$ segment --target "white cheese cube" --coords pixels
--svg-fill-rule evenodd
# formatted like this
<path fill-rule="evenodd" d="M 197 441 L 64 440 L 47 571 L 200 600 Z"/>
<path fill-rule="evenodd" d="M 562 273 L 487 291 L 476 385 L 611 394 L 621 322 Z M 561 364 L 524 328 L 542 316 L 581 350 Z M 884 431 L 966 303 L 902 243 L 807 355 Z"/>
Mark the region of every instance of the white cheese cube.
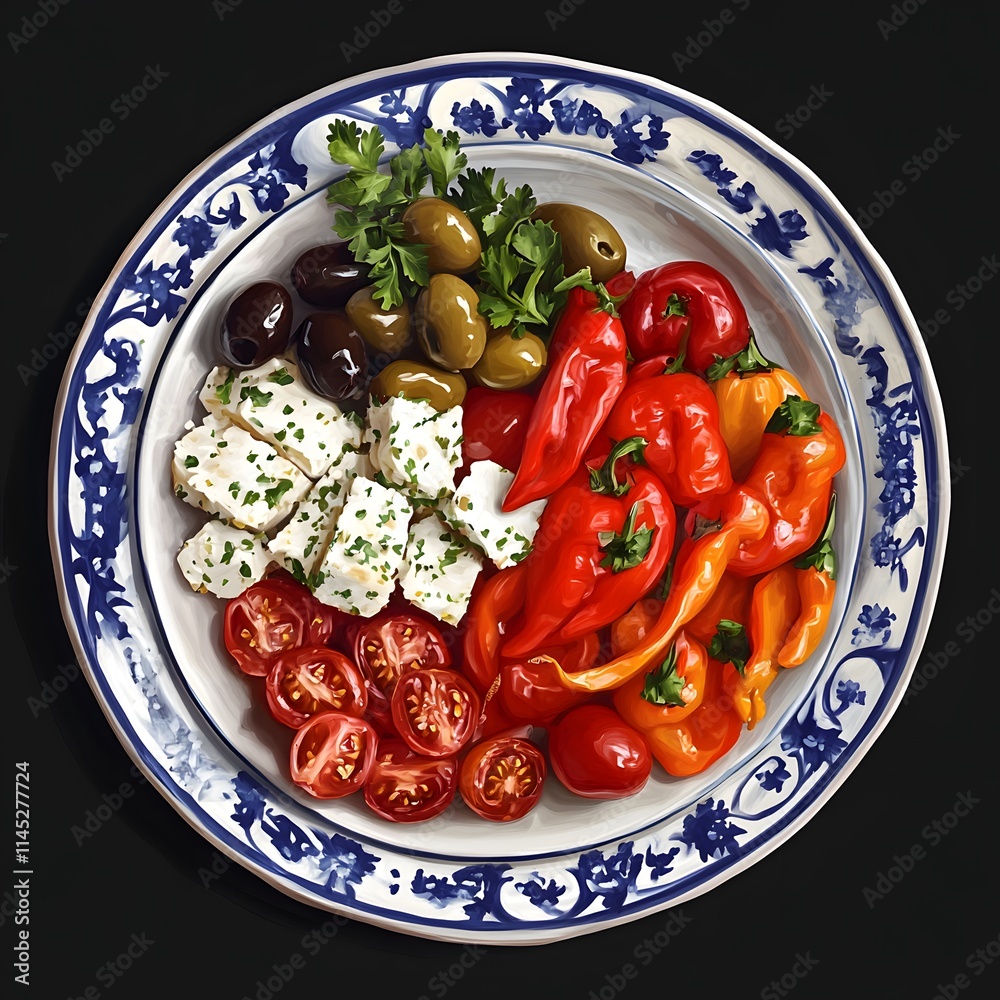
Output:
<path fill-rule="evenodd" d="M 451 532 L 437 514 L 411 524 L 406 551 L 406 563 L 400 578 L 403 595 L 413 604 L 449 624 L 458 624 L 466 613 L 475 581 L 482 568 L 483 560 L 481 555 L 472 549 L 462 536 Z"/>
<path fill-rule="evenodd" d="M 172 467 L 175 492 L 181 499 L 211 514 L 217 515 L 238 527 L 264 532 L 276 527 L 291 513 L 294 506 L 308 491 L 312 484 L 304 473 L 267 443 L 256 439 L 243 429 L 209 415 L 203 424 L 190 431 L 176 443 Z"/>
<path fill-rule="evenodd" d="M 469 472 L 456 489 L 454 494 L 443 506 L 443 513 L 448 522 L 481 547 L 500 569 L 521 562 L 530 552 L 547 499 L 531 502 L 511 512 L 504 512 L 500 506 L 514 479 L 514 474 L 493 461 L 481 461 L 470 464 Z"/>
<path fill-rule="evenodd" d="M 365 435 L 371 446 L 371 458 L 376 468 L 389 482 L 401 487 L 417 497 L 436 499 L 449 495 L 454 490 L 454 473 L 462 461 L 462 408 L 458 406 L 439 412 L 426 402 L 394 397 L 381 404 L 373 397 L 368 413 L 369 427 Z"/>
<path fill-rule="evenodd" d="M 393 592 L 397 575 L 402 566 L 411 510 L 405 496 L 398 491 L 359 477 L 353 480 L 347 500 L 337 520 L 336 528 L 312 580 L 313 593 L 321 602 L 356 615 L 370 617 L 386 606 Z"/>
<path fill-rule="evenodd" d="M 183 545 L 177 557 L 181 571 L 194 590 L 211 593 L 225 599 L 236 597 L 249 587 L 263 578 L 272 559 L 265 547 L 266 538 L 231 526 L 219 521 L 211 521 Z"/>
<path fill-rule="evenodd" d="M 346 449 L 356 450 L 361 446 L 362 432 L 360 417 L 341 410 L 337 404 L 314 393 L 305 383 L 299 370 L 293 363 L 282 359 L 272 359 L 256 369 L 241 371 L 220 367 L 211 372 L 199 397 L 209 411 L 223 415 L 255 436 L 273 444 L 284 457 L 290 460 L 312 478 L 320 478 Z"/>

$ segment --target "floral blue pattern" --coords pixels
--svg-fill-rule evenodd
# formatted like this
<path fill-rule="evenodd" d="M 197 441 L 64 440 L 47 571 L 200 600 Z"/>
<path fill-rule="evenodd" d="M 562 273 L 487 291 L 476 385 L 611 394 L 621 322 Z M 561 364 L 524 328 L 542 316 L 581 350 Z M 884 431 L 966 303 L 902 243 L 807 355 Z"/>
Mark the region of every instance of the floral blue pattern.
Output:
<path fill-rule="evenodd" d="M 730 811 L 722 800 L 715 804 L 712 797 L 697 805 L 695 813 L 684 818 L 682 832 L 672 838 L 682 841 L 691 849 L 697 850 L 702 861 L 738 853 L 739 847 L 737 836 L 748 831 L 729 821 Z"/>
<path fill-rule="evenodd" d="M 860 626 L 852 630 L 852 644 L 856 646 L 872 642 L 883 644 L 887 643 L 891 636 L 891 623 L 896 620 L 896 616 L 888 607 L 884 608 L 876 602 L 874 605 L 864 604 L 857 618 Z"/>

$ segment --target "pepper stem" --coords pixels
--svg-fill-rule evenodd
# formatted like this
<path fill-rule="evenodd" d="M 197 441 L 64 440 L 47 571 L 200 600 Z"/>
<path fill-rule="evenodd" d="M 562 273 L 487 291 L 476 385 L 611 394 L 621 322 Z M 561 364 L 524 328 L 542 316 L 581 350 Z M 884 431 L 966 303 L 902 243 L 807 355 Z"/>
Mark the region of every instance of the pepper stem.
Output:
<path fill-rule="evenodd" d="M 755 374 L 765 373 L 781 366 L 766 358 L 759 349 L 752 329 L 751 329 L 747 346 L 740 351 L 724 359 L 720 356 L 716 356 L 717 361 L 706 370 L 706 378 L 710 381 L 716 381 L 724 377 L 731 372 L 735 372 L 742 378 Z"/>
<path fill-rule="evenodd" d="M 644 464 L 644 450 L 649 441 L 640 436 L 634 436 L 622 440 L 614 445 L 600 469 L 589 468 L 590 488 L 596 493 L 621 496 L 627 492 L 630 487 L 628 481 L 618 481 L 615 471 L 617 460 L 632 455 L 635 461 Z"/>
<path fill-rule="evenodd" d="M 831 581 L 836 580 L 837 570 L 837 558 L 832 543 L 836 518 L 836 492 L 832 492 L 830 501 L 827 520 L 823 531 L 814 546 L 795 561 L 794 566 L 800 569 L 814 569 L 817 573 L 826 572 Z"/>

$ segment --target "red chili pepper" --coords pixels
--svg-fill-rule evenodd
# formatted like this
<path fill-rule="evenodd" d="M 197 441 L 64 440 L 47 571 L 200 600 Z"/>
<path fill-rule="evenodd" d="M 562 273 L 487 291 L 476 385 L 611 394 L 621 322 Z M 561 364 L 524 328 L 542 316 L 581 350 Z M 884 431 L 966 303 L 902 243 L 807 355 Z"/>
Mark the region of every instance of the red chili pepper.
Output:
<path fill-rule="evenodd" d="M 526 579 L 523 565 L 517 565 L 500 571 L 488 580 L 473 600 L 464 623 L 465 629 L 463 641 L 464 672 L 483 694 L 490 692 L 499 677 L 499 651 L 506 625 L 520 610 L 524 600 Z"/>
<path fill-rule="evenodd" d="M 662 353 L 678 354 L 686 341 L 686 366 L 702 374 L 719 359 L 728 358 L 748 346 L 750 327 L 745 309 L 735 289 L 726 277 L 707 264 L 691 261 L 674 261 L 642 273 L 620 310 L 631 355 L 638 361 Z"/>
<path fill-rule="evenodd" d="M 689 507 L 712 495 L 730 490 L 732 483 L 729 455 L 720 428 L 718 405 L 714 393 L 706 381 L 691 373 L 671 370 L 674 366 L 655 363 L 666 358 L 661 356 L 654 360 L 640 363 L 630 373 L 625 387 L 611 411 L 602 431 L 615 441 L 637 434 L 648 442 L 644 450 L 644 461 L 666 486 L 672 500 L 682 506 Z"/>
<path fill-rule="evenodd" d="M 599 309 L 597 294 L 578 287 L 569 291 L 567 302 L 556 324 L 549 346 L 549 371 L 542 386 L 529 422 L 523 455 L 514 480 L 501 506 L 505 512 L 549 495 L 568 481 L 577 469 L 597 431 L 606 418 L 624 385 L 627 362 L 624 330 L 620 318 Z"/>
<path fill-rule="evenodd" d="M 521 627 L 502 649 L 505 656 L 520 657 L 537 653 L 544 643 L 564 643 L 598 629 L 614 621 L 661 578 L 672 552 L 675 526 L 674 507 L 666 490 L 654 474 L 642 466 L 631 467 L 628 481 L 618 481 L 615 471 L 616 461 L 641 449 L 642 439 L 630 438 L 613 449 L 600 470 L 581 466 L 573 478 L 551 497 L 541 517 L 532 552 L 520 565 L 527 574 L 527 589 Z"/>

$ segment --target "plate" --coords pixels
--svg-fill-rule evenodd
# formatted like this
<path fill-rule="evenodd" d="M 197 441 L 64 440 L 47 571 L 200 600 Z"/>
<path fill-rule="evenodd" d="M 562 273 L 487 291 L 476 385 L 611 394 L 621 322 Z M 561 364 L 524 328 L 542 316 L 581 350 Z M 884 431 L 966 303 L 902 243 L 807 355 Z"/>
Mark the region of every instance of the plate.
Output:
<path fill-rule="evenodd" d="M 761 134 L 717 106 L 657 80 L 612 68 L 532 53 L 477 53 L 436 58 L 349 79 L 280 109 L 209 158 L 173 190 L 125 251 L 94 305 L 65 374 L 56 413 L 51 464 L 51 547 L 67 626 L 109 722 L 136 763 L 176 810 L 215 847 L 291 896 L 323 909 L 402 932 L 442 940 L 535 945 L 603 929 L 677 904 L 730 878 L 774 849 L 806 823 L 860 761 L 897 707 L 927 631 L 943 563 L 949 496 L 943 412 L 927 356 L 897 284 L 844 208 L 809 170 Z M 299 792 L 286 776 L 288 743 L 220 647 L 221 602 L 191 593 L 173 559 L 202 518 L 171 495 L 169 460 L 211 361 L 208 335 L 231 293 L 253 279 L 284 276 L 301 250 L 332 238 L 324 190 L 337 173 L 326 151 L 327 125 L 335 116 L 382 128 L 392 151 L 417 140 L 427 126 L 459 131 L 472 166 L 494 165 L 509 183 L 531 183 L 540 201 L 567 200 L 593 207 L 617 225 L 636 271 L 679 257 L 705 259 L 730 277 L 742 295 L 764 352 L 787 364 L 844 432 L 849 459 L 838 479 L 837 549 L 842 569 L 831 627 L 812 660 L 773 684 L 766 719 L 705 774 L 682 780 L 656 776 L 639 795 L 613 803 L 578 800 L 552 782 L 537 810 L 513 824 L 487 824 L 459 804 L 429 824 L 384 823 L 352 798 L 322 804 Z"/>

